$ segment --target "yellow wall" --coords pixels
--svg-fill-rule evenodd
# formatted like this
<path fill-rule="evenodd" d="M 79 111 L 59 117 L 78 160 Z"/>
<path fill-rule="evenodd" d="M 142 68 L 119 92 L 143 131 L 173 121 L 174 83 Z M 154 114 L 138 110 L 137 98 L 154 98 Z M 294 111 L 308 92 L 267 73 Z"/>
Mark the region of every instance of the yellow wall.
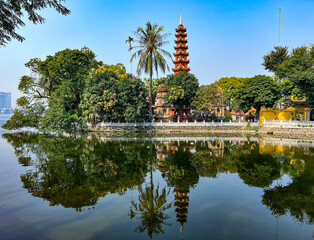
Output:
<path fill-rule="evenodd" d="M 290 108 L 283 110 L 276 110 L 264 109 L 262 108 L 260 112 L 260 117 L 259 119 L 260 127 L 261 125 L 262 127 L 264 118 L 266 118 L 266 120 L 279 120 L 283 119 L 283 121 L 296 120 L 297 120 L 297 114 L 301 114 L 302 115 L 301 119 L 302 117 L 301 121 L 305 121 L 307 120 L 306 117 L 308 117 L 310 112 L 309 108 L 306 108 L 302 107 L 300 108 Z"/>

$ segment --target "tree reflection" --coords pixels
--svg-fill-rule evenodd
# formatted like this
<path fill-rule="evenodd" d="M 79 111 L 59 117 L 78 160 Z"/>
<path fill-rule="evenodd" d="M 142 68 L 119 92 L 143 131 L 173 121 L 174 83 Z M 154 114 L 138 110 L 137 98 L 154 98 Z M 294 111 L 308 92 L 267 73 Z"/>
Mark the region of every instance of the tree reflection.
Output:
<path fill-rule="evenodd" d="M 289 168 L 292 176 L 293 176 L 292 181 L 289 185 L 285 186 L 278 185 L 273 188 L 269 188 L 265 189 L 262 201 L 263 205 L 264 204 L 271 210 L 273 214 L 278 216 L 283 215 L 288 213 L 300 222 L 304 222 L 310 224 L 314 224 L 314 190 L 313 192 L 314 184 L 314 161 L 309 156 L 305 161 L 303 160 L 293 158 L 289 164 L 293 166 Z M 301 163 L 304 162 L 304 165 Z M 287 166 L 284 167 L 287 169 Z"/>
<path fill-rule="evenodd" d="M 137 227 L 135 231 L 142 233 L 146 231 L 148 235 L 152 238 L 153 233 L 157 234 L 160 233 L 164 233 L 161 225 L 170 225 L 165 221 L 170 217 L 163 212 L 171 207 L 172 203 L 167 203 L 167 196 L 169 195 L 170 189 L 168 191 L 164 187 L 159 194 L 159 184 L 156 189 L 154 189 L 153 174 L 153 164 L 156 160 L 156 156 L 154 152 L 158 152 L 158 148 L 154 150 L 152 143 L 149 147 L 150 151 L 149 155 L 150 157 L 150 186 L 146 186 L 143 191 L 142 186 L 139 186 L 139 190 L 138 203 L 132 200 L 131 203 L 131 207 L 129 215 L 132 220 L 135 216 L 137 219 L 141 219 L 141 224 Z"/>
<path fill-rule="evenodd" d="M 223 173 L 237 173 L 246 185 L 265 189 L 262 201 L 274 215 L 278 216 L 288 213 L 300 222 L 314 224 L 314 194 L 313 190 L 314 182 L 314 162 L 310 151 L 294 147 L 280 147 L 265 145 L 262 152 L 260 144 L 241 141 L 222 142 L 223 140 L 195 142 L 176 142 L 172 141 L 155 143 L 139 141 L 135 142 L 101 141 L 94 137 L 59 137 L 50 135 L 19 133 L 2 135 L 14 148 L 18 161 L 27 170 L 21 176 L 22 185 L 31 195 L 47 200 L 51 206 L 60 205 L 82 211 L 84 206 L 92 206 L 96 204 L 99 198 L 112 193 L 124 194 L 128 189 L 139 189 L 138 199 L 131 202 L 130 218 L 140 219 L 140 224 L 135 231 L 146 233 L 151 237 L 155 234 L 164 232 L 163 227 L 168 224 L 169 216 L 164 212 L 173 205 L 166 201 L 170 193 L 167 187 L 173 188 L 176 217 L 181 226 L 181 234 L 183 234 L 183 225 L 188 222 L 189 192 L 199 183 L 199 177 L 214 178 Z M 154 165 L 160 172 L 167 185 L 164 189 L 154 185 L 153 177 Z M 286 186 L 273 186 L 274 181 L 280 179 L 284 175 L 289 176 L 292 182 Z M 147 185 L 143 185 L 148 172 L 150 179 Z"/>
<path fill-rule="evenodd" d="M 170 219 L 168 215 L 163 212 L 171 207 L 172 203 L 167 203 L 167 197 L 170 192 L 170 188 L 167 192 L 166 188 L 162 188 L 160 192 L 158 184 L 155 190 L 152 185 L 150 186 L 146 186 L 145 189 L 139 188 L 138 203 L 131 201 L 132 206 L 129 215 L 131 219 L 135 217 L 138 219 L 141 219 L 141 223 L 135 230 L 141 233 L 147 231 L 148 235 L 152 238 L 153 233 L 165 233 L 161 225 L 171 225 L 165 220 Z"/>
<path fill-rule="evenodd" d="M 177 221 L 180 223 L 180 230 L 181 238 L 183 238 L 183 227 L 186 222 L 187 224 L 187 218 L 189 202 L 189 198 L 188 194 L 191 187 L 195 187 L 198 182 L 199 178 L 196 167 L 194 162 L 195 158 L 195 154 L 193 152 L 195 149 L 195 147 L 187 143 L 172 143 L 171 151 L 168 156 L 165 162 L 165 166 L 167 170 L 165 177 L 168 185 L 174 187 L 175 197 L 175 203 L 176 209 L 175 209 Z"/>
<path fill-rule="evenodd" d="M 128 189 L 144 183 L 144 178 L 148 169 L 148 156 L 149 150 L 146 143 L 130 144 L 122 144 L 118 142 L 101 142 L 96 139 L 92 139 L 68 137 L 58 137 L 50 135 L 46 135 L 18 133 L 19 134 L 6 134 L 2 136 L 14 147 L 19 163 L 32 167 L 27 169 L 26 173 L 20 176 L 24 186 L 33 196 L 42 198 L 48 201 L 51 206 L 61 205 L 67 208 L 74 208 L 80 212 L 84 206 L 95 205 L 99 197 L 103 197 L 109 193 L 117 193 L 122 194 Z"/>
<path fill-rule="evenodd" d="M 165 178 L 168 185 L 173 187 L 177 187 L 181 189 L 189 190 L 190 188 L 195 186 L 198 182 L 199 178 L 196 167 L 194 163 L 195 156 L 192 152 L 194 149 L 194 147 L 186 143 L 180 143 L 180 145 L 174 143 L 172 147 L 173 151 L 169 153 L 167 160 L 165 162 L 165 166 L 167 170 L 165 174 Z"/>
<path fill-rule="evenodd" d="M 228 153 L 230 148 L 230 144 L 226 143 L 223 141 L 208 141 L 202 144 L 198 142 L 196 146 L 196 151 L 194 161 L 197 171 L 200 177 L 207 177 L 214 178 L 221 173 L 226 173 L 228 172 L 233 173 L 237 172 L 236 166 L 232 165 L 229 158 Z"/>
<path fill-rule="evenodd" d="M 232 163 L 236 166 L 239 177 L 243 180 L 246 185 L 263 188 L 270 186 L 273 182 L 275 180 L 280 178 L 280 164 L 277 160 L 276 156 L 272 154 L 260 154 L 259 151 L 258 146 L 246 143 L 242 146 L 238 146 L 233 153 Z"/>

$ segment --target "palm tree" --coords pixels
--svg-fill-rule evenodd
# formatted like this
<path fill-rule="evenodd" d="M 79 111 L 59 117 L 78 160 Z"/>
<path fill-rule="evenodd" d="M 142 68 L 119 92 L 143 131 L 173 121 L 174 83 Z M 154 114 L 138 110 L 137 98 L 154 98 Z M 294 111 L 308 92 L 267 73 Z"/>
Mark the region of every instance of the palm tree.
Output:
<path fill-rule="evenodd" d="M 130 48 L 133 49 L 139 49 L 131 56 L 131 61 L 135 58 L 139 57 L 139 60 L 137 68 L 137 74 L 140 75 L 143 71 L 149 74 L 150 78 L 149 85 L 149 115 L 150 121 L 152 118 L 152 82 L 153 70 L 158 74 L 159 67 L 164 74 L 166 68 L 169 72 L 169 67 L 164 57 L 165 56 L 171 58 L 170 52 L 168 52 L 161 48 L 170 41 L 164 41 L 170 34 L 162 34 L 163 27 L 159 26 L 155 24 L 153 25 L 148 21 L 146 24 L 146 28 L 139 27 L 134 33 L 137 38 L 138 39 L 134 41 L 139 44 Z"/>
<path fill-rule="evenodd" d="M 132 48 L 132 43 L 134 40 L 134 38 L 133 38 L 129 36 L 128 35 L 128 39 L 124 42 L 129 44 L 130 58 L 132 58 L 131 50 Z M 132 73 L 132 59 L 130 60 L 131 66 L 131 75 Z"/>

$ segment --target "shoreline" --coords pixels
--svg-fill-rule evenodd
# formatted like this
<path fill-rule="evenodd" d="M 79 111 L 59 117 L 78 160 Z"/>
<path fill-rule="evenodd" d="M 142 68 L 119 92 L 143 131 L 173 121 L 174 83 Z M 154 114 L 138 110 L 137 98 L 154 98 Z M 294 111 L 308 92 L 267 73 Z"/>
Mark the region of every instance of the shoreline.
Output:
<path fill-rule="evenodd" d="M 116 127 L 115 126 L 109 127 L 100 127 L 95 126 L 87 128 L 90 133 L 102 133 L 110 135 L 120 135 L 133 133 L 142 134 L 150 134 L 157 135 L 161 134 L 166 135 L 198 135 L 196 134 L 205 135 L 209 134 L 228 135 L 250 135 L 254 136 L 258 135 L 261 137 L 288 138 L 291 139 L 314 140 L 314 128 L 306 127 L 293 128 L 267 127 L 255 127 L 249 128 L 245 127 L 225 126 L 206 127 L 202 126 L 164 126 L 144 127 L 138 126 Z"/>

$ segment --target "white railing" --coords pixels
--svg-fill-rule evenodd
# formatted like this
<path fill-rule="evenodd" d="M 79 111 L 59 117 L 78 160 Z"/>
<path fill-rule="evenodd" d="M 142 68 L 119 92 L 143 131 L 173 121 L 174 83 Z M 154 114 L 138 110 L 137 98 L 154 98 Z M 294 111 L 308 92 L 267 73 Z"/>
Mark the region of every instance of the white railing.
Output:
<path fill-rule="evenodd" d="M 268 120 L 264 119 L 263 122 L 263 127 L 274 127 L 291 128 L 308 127 L 314 127 L 314 121 L 302 121 L 290 120 L 286 121 L 280 120 Z"/>
<path fill-rule="evenodd" d="M 198 122 L 196 121 L 192 122 L 168 122 L 116 122 L 102 122 L 95 124 L 87 123 L 88 128 L 89 127 L 168 127 L 166 126 L 173 127 L 194 127 L 192 126 L 209 127 L 230 126 L 246 127 L 248 124 L 248 122 L 231 122 L 233 121 L 227 122 L 204 122 L 206 121 Z M 250 122 L 250 127 L 254 127 L 258 126 L 258 122 Z"/>

